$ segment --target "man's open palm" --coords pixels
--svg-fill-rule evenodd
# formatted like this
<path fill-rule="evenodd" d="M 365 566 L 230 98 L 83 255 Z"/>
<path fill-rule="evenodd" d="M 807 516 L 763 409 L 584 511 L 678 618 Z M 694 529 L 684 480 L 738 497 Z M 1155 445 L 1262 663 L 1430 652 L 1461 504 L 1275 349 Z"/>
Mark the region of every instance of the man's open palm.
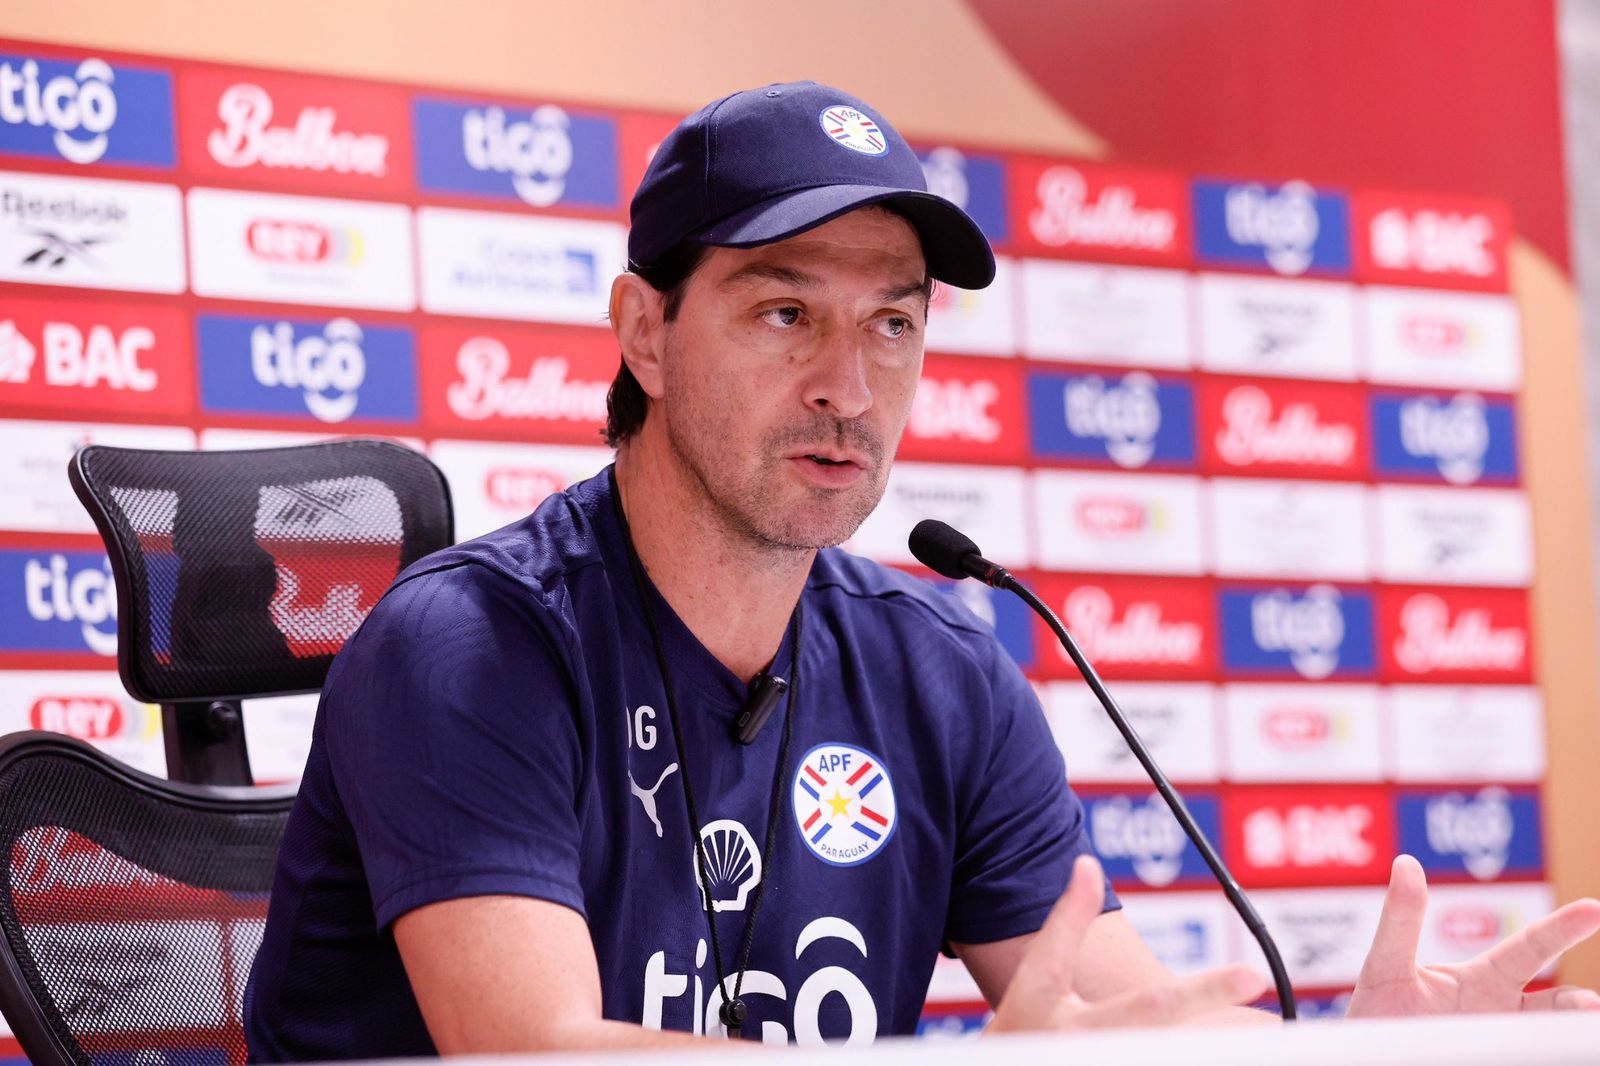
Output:
<path fill-rule="evenodd" d="M 1526 994 L 1522 989 L 1560 955 L 1600 930 L 1600 900 L 1584 899 L 1570 903 L 1520 930 L 1469 961 L 1460 964 L 1418 966 L 1416 958 L 1427 902 L 1427 886 L 1421 866 L 1408 854 L 1396 858 L 1379 925 L 1351 999 L 1350 1016 L 1410 1015 L 1560 1009 L 1600 1009 L 1600 993 L 1568 985 Z"/>

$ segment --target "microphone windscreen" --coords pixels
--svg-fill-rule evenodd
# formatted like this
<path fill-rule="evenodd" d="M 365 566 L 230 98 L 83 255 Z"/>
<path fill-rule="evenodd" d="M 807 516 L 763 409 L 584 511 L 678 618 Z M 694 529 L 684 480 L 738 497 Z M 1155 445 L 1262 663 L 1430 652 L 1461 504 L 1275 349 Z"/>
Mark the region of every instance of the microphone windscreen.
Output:
<path fill-rule="evenodd" d="M 925 519 L 917 524 L 909 536 L 909 548 L 915 558 L 925 566 L 943 576 L 958 580 L 969 576 L 960 564 L 967 556 L 981 554 L 976 544 L 964 534 L 943 522 L 933 519 Z"/>

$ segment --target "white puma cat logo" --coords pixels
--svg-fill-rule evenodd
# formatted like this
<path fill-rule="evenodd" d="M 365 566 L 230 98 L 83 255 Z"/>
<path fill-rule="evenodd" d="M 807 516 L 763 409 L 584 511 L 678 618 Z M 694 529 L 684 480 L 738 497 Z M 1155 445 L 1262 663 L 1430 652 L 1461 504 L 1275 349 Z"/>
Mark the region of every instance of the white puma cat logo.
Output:
<path fill-rule="evenodd" d="M 653 823 L 658 839 L 665 834 L 657 813 L 656 795 L 665 780 L 670 774 L 678 769 L 678 763 L 670 763 L 663 771 L 654 787 L 647 791 L 634 782 L 630 774 L 630 784 L 633 794 L 638 797 L 646 815 Z"/>

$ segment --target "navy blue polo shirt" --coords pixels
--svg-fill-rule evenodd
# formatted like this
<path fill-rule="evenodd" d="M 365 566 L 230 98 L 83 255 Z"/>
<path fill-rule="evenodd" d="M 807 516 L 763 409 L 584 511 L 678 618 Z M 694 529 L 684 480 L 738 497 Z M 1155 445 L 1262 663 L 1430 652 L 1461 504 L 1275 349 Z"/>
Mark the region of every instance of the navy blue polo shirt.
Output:
<path fill-rule="evenodd" d="M 425 558 L 403 572 L 334 662 L 321 699 L 309 760 L 285 836 L 265 933 L 245 997 L 246 1031 L 254 1058 L 272 1061 L 434 1054 L 393 940 L 391 924 L 414 907 L 483 893 L 538 897 L 577 910 L 592 932 L 607 1018 L 690 1032 L 718 1031 L 716 980 L 683 786 L 686 765 L 698 805 L 715 921 L 730 969 L 758 885 L 766 886 L 743 993 L 751 1011 L 745 1037 L 804 1043 L 913 1033 L 941 942 L 989 942 L 1036 931 L 1067 883 L 1073 858 L 1089 849 L 1082 811 L 1031 687 L 985 625 L 960 604 L 912 577 L 833 549 L 819 552 L 804 590 L 799 679 L 788 762 L 778 766 L 785 707 L 747 748 L 728 736 L 749 689 L 700 644 L 650 586 L 684 730 L 674 739 L 657 662 L 612 504 L 609 472 L 554 495 L 523 521 Z M 774 853 L 762 863 L 775 774 L 780 798 Z M 772 672 L 790 676 L 796 648 L 786 635 Z"/>

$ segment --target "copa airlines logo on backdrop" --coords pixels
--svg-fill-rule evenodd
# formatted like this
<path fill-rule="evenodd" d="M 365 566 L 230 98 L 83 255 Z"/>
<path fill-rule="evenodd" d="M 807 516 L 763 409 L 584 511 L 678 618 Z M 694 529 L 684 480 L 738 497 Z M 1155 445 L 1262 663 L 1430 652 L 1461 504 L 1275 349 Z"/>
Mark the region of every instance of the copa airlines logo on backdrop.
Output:
<path fill-rule="evenodd" d="M 1157 893 L 1126 893 L 1121 896 L 1124 914 L 1147 947 L 1174 973 L 1182 976 L 1224 965 L 1231 957 L 1228 932 L 1231 912 L 1226 902 L 1213 893 L 1176 891 Z"/>
<path fill-rule="evenodd" d="M 1195 464 L 1194 390 L 1187 381 L 1134 371 L 1118 376 L 1095 373 L 1032 372 L 1028 375 L 1028 407 L 1034 454 L 1126 469 L 1155 468 L 1191 469 Z"/>
<path fill-rule="evenodd" d="M 188 321 L 180 310 L 155 306 L 18 299 L 8 299 L 0 315 L 0 403 L 15 408 L 70 413 L 111 411 L 174 416 L 186 414 L 192 409 L 193 366 Z"/>
<path fill-rule="evenodd" d="M 569 443 L 598 444 L 606 416 L 606 396 L 617 367 L 617 346 L 608 331 L 569 329 L 539 330 L 504 328 L 488 332 L 476 327 L 425 326 L 422 335 L 423 411 L 426 424 L 447 431 L 510 431 L 521 437 L 533 437 Z"/>
<path fill-rule="evenodd" d="M 1514 408 L 1512 399 L 1467 392 L 1451 394 L 1374 394 L 1370 400 L 1375 472 L 1382 478 L 1435 480 L 1457 485 L 1514 483 L 1519 475 Z"/>
<path fill-rule="evenodd" d="M 1020 368 L 1007 362 L 966 360 L 931 355 L 926 358 L 898 454 L 902 458 L 920 460 L 988 461 L 1019 464 L 1026 456 L 1027 446 L 1024 428 L 1023 380 Z"/>
<path fill-rule="evenodd" d="M 353 418 L 413 423 L 417 420 L 417 377 L 415 343 L 410 329 L 362 324 L 343 316 L 325 320 L 276 319 L 202 313 L 197 322 L 200 351 L 201 407 L 208 412 L 265 414 L 335 425 Z"/>
<path fill-rule="evenodd" d="M 1394 825 L 1386 791 L 1380 786 L 1298 786 L 1294 788 L 1255 788 L 1228 793 L 1223 805 L 1223 840 L 1241 883 L 1263 886 L 1292 886 L 1337 883 L 1382 883 L 1394 853 Z"/>
<path fill-rule="evenodd" d="M 1158 172 L 1107 168 L 1086 164 L 1024 158 L 1012 166 L 1011 197 L 1023 222 L 1015 238 L 1018 245 L 1035 252 L 1086 256 L 1159 265 L 1179 265 L 1187 261 L 1189 249 L 1189 212 L 1185 187 L 1179 177 Z"/>
<path fill-rule="evenodd" d="M 1374 647 L 1374 606 L 1371 593 L 1362 590 L 1344 589 L 1328 584 L 1316 584 L 1306 587 L 1224 588 L 1219 591 L 1223 666 L 1226 673 L 1245 676 L 1293 678 L 1315 681 L 1331 677 L 1371 677 L 1376 665 Z"/>
<path fill-rule="evenodd" d="M 0 511 L 0 529 L 23 532 L 96 534 L 92 518 L 74 493 L 64 471 L 77 451 L 93 443 L 127 448 L 178 451 L 195 448 L 195 432 L 182 425 L 95 424 L 78 421 L 0 419 L 0 454 L 7 458 L 0 470 L 0 495 L 7 503 Z"/>
<path fill-rule="evenodd" d="M 929 192 L 949 200 L 965 211 L 979 226 L 991 243 L 1004 245 L 1008 239 L 1006 192 L 1007 184 L 1006 163 L 996 156 L 971 152 L 948 146 L 939 146 L 917 153 L 922 165 Z"/>
<path fill-rule="evenodd" d="M 1178 270 L 1027 259 L 1021 262 L 1023 349 L 1032 358 L 1167 369 L 1188 369 L 1193 361 L 1191 330 L 1191 275 Z"/>
<path fill-rule="evenodd" d="M 1538 690 L 1529 686 L 1476 684 L 1470 685 L 1410 684 L 1389 686 L 1385 691 L 1385 716 L 1391 731 L 1392 777 L 1405 782 L 1451 783 L 1470 781 L 1505 783 L 1535 783 L 1545 774 L 1546 762 L 1544 707 Z"/>
<path fill-rule="evenodd" d="M 1512 225 L 1505 205 L 1492 201 L 1402 193 L 1358 191 L 1352 199 L 1357 273 L 1361 279 L 1381 283 L 1431 285 L 1504 292 L 1507 286 L 1507 248 Z"/>
<path fill-rule="evenodd" d="M 1041 575 L 1036 586 L 1039 596 L 1056 611 L 1089 659 L 1109 678 L 1191 680 L 1208 679 L 1215 671 L 1213 603 L 1204 585 L 1183 579 L 1087 578 L 1080 580 L 1058 575 Z M 1038 672 L 1047 677 L 1077 677 L 1076 668 L 1042 620 L 1036 620 L 1038 646 L 1055 650 L 1042 654 Z"/>
<path fill-rule="evenodd" d="M 1368 450 L 1363 393 L 1357 388 L 1325 383 L 1314 385 L 1268 382 L 1241 383 L 1210 379 L 1200 386 L 1200 437 L 1202 448 L 1202 469 L 1213 473 L 1291 474 L 1359 479 L 1368 472 Z"/>
<path fill-rule="evenodd" d="M 514 202 L 535 207 L 615 209 L 619 202 L 618 137 L 615 120 L 600 114 L 573 110 L 550 104 L 534 105 L 471 104 L 423 96 L 413 102 L 419 187 L 429 192 Z"/>
<path fill-rule="evenodd" d="M 1086 825 L 1094 849 L 1114 882 L 1128 882 L 1152 888 L 1210 882 L 1211 872 L 1159 794 L 1083 795 Z M 1216 839 L 1219 823 L 1217 797 L 1186 789 L 1183 801 L 1208 839 Z"/>
<path fill-rule="evenodd" d="M 1527 593 L 1519 589 L 1412 589 L 1388 587 L 1379 590 L 1379 640 L 1384 678 L 1393 681 L 1431 681 L 1525 683 L 1531 681 L 1531 653 Z"/>
<path fill-rule="evenodd" d="M 1268 270 L 1285 276 L 1316 275 L 1348 275 L 1351 270 L 1348 205 L 1344 195 L 1317 189 L 1304 181 L 1290 181 L 1274 187 L 1255 182 L 1235 183 L 1202 180 L 1192 183 L 1197 256 L 1203 263 Z"/>
<path fill-rule="evenodd" d="M 396 88 L 341 80 L 253 72 L 248 75 L 197 67 L 181 74 L 179 101 L 185 166 L 193 173 L 212 178 L 249 176 L 281 186 L 401 194 L 410 188 L 412 176 L 411 142 L 405 92 Z"/>
<path fill-rule="evenodd" d="M 114 584 L 108 558 L 102 553 L 75 551 L 6 550 L 0 550 L 0 580 L 3 584 L 3 608 L 0 612 L 0 650 L 15 652 L 65 652 L 107 657 L 115 656 L 117 647 L 117 613 Z"/>
<path fill-rule="evenodd" d="M 1019 566 L 1030 565 L 1032 558 L 1025 509 L 1025 474 L 1021 469 L 898 462 L 892 466 L 881 502 L 861 525 L 849 543 L 850 549 L 879 561 L 909 563 L 916 561 L 908 549 L 908 534 L 919 521 L 934 517 L 966 532 L 990 552 Z"/>
<path fill-rule="evenodd" d="M 1431 876 L 1469 877 L 1479 881 L 1539 876 L 1544 866 L 1539 800 L 1534 791 L 1511 791 L 1495 785 L 1474 792 L 1402 793 L 1397 800 L 1400 849 L 1417 857 Z"/>
<path fill-rule="evenodd" d="M 85 165 L 100 163 L 170 169 L 175 163 L 172 78 L 166 71 L 111 63 L 94 56 L 73 59 L 0 53 L 0 153 Z"/>
<path fill-rule="evenodd" d="M 1212 569 L 1221 576 L 1232 577 L 1363 581 L 1371 579 L 1372 565 L 1368 552 L 1368 487 L 1346 482 L 1214 477 L 1208 481 Z"/>
<path fill-rule="evenodd" d="M 162 293 L 181 293 L 186 285 L 180 193 L 176 187 L 161 184 L 0 172 L 0 281 Z"/>

